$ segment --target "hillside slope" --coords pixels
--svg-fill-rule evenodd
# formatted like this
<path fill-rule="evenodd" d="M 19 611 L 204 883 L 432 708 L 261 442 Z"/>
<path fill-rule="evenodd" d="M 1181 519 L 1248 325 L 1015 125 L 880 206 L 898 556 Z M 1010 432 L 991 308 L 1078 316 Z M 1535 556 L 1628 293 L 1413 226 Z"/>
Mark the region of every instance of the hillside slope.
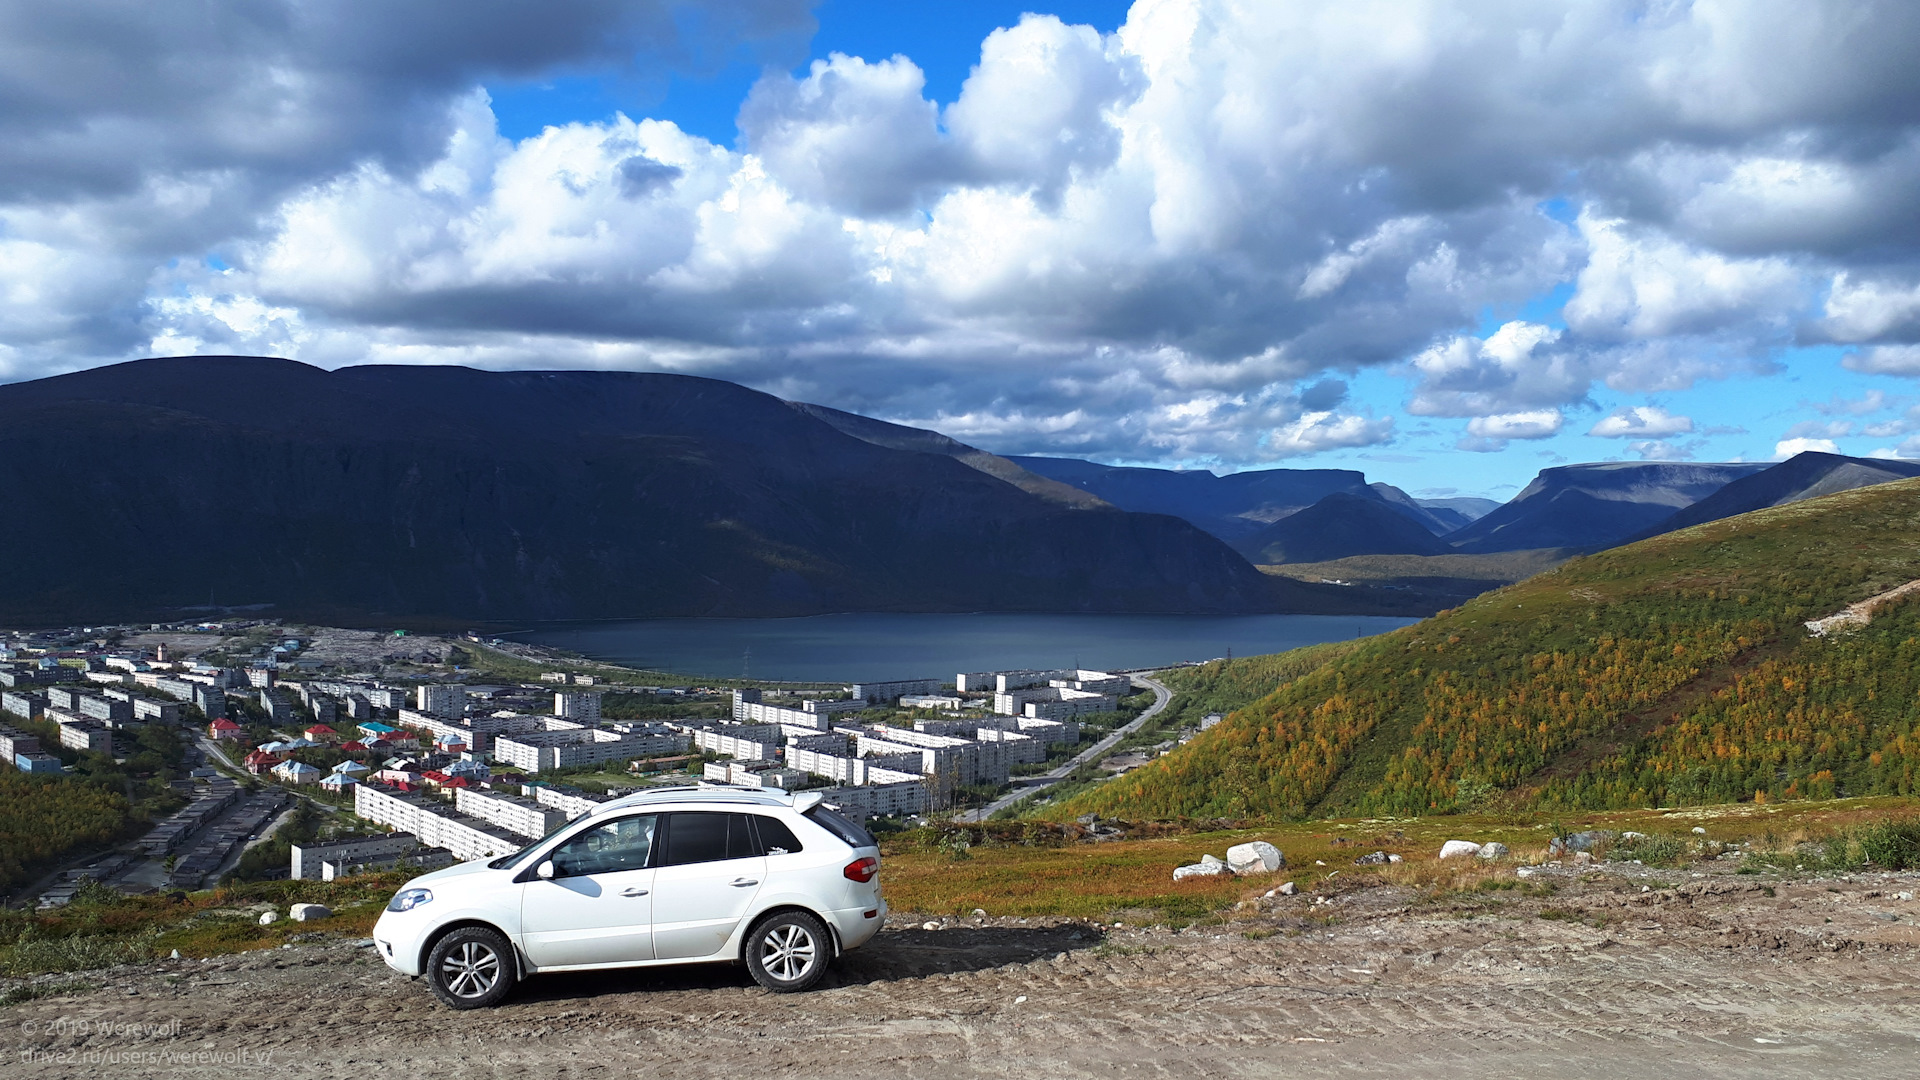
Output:
<path fill-rule="evenodd" d="M 1519 806 L 1594 809 L 1834 795 L 1907 794 L 1920 790 L 1920 603 L 1890 604 L 1863 630 L 1830 639 L 1813 638 L 1801 624 L 1920 577 L 1920 478 L 1860 489 L 1719 521 L 1586 557 L 1385 636 L 1282 686 L 1174 753 L 1049 811 L 1050 816 L 1096 812 L 1124 817 L 1425 813 L 1495 801 Z"/>
<path fill-rule="evenodd" d="M 1024 489 L 960 460 L 970 450 L 928 433 L 930 453 L 855 437 L 784 400 L 714 379 L 616 372 L 489 372 L 447 367 L 360 367 L 333 371 L 262 357 L 192 357 L 134 362 L 0 388 L 0 482 L 14 526 L 0 535 L 0 620 L 24 624 L 172 617 L 195 606 L 273 604 L 280 615 L 338 622 L 414 620 L 502 621 L 695 615 L 775 616 L 852 610 L 1343 611 L 1357 601 L 1342 590 L 1289 583 L 1281 591 L 1223 543 L 1177 518 L 1107 509 L 1033 476 Z"/>

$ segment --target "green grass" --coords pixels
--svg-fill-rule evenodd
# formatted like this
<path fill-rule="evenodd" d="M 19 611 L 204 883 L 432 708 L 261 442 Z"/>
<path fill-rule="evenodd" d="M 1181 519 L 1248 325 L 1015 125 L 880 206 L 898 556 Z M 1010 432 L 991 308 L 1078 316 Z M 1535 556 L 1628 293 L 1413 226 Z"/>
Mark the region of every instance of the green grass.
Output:
<path fill-rule="evenodd" d="M 1831 640 L 1812 639 L 1800 624 L 1920 576 L 1920 479 L 1853 491 L 1717 522 L 1579 559 L 1403 630 L 1356 642 L 1196 669 L 1181 685 L 1183 714 L 1240 702 L 1227 721 L 1166 758 L 1042 811 L 1063 817 L 1090 811 L 1121 817 L 1287 817 L 1445 813 L 1479 806 L 1583 810 L 1920 792 L 1920 603 L 1882 609 L 1869 628 Z"/>

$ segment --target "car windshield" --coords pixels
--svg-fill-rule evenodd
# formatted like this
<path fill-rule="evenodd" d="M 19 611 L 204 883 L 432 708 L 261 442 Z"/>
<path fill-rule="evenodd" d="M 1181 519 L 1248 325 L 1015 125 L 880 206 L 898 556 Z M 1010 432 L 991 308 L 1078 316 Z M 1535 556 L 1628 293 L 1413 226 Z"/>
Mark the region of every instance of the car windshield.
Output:
<path fill-rule="evenodd" d="M 501 869 L 515 868 L 522 864 L 535 850 L 540 848 L 560 832 L 575 824 L 577 819 L 562 822 L 539 839 L 516 851 L 492 860 L 487 864 L 490 868 Z"/>

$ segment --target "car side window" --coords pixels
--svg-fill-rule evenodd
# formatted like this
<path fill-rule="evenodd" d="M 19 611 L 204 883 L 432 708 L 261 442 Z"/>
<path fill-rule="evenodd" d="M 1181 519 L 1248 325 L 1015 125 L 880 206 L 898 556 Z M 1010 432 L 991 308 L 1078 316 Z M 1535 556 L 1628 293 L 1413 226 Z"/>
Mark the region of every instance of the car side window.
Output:
<path fill-rule="evenodd" d="M 549 857 L 554 864 L 556 878 L 642 869 L 649 865 L 658 819 L 653 815 L 640 815 L 621 818 L 579 833 L 555 848 Z"/>
<path fill-rule="evenodd" d="M 746 815 L 714 812 L 684 812 L 670 814 L 662 858 L 659 865 L 668 866 L 720 861 L 759 855 Z"/>
<path fill-rule="evenodd" d="M 797 853 L 803 850 L 802 845 L 789 828 L 779 819 L 765 815 L 752 815 L 752 820 L 757 832 L 760 850 L 768 855 L 789 854 Z"/>

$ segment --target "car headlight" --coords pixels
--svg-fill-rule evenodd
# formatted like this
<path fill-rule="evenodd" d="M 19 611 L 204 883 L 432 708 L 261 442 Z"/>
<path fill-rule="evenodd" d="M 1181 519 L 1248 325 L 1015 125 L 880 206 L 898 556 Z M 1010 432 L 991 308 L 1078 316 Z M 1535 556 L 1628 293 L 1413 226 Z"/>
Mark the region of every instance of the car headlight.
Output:
<path fill-rule="evenodd" d="M 434 898 L 432 892 L 425 888 L 407 888 L 397 893 L 386 907 L 389 912 L 405 912 L 429 902 Z"/>

